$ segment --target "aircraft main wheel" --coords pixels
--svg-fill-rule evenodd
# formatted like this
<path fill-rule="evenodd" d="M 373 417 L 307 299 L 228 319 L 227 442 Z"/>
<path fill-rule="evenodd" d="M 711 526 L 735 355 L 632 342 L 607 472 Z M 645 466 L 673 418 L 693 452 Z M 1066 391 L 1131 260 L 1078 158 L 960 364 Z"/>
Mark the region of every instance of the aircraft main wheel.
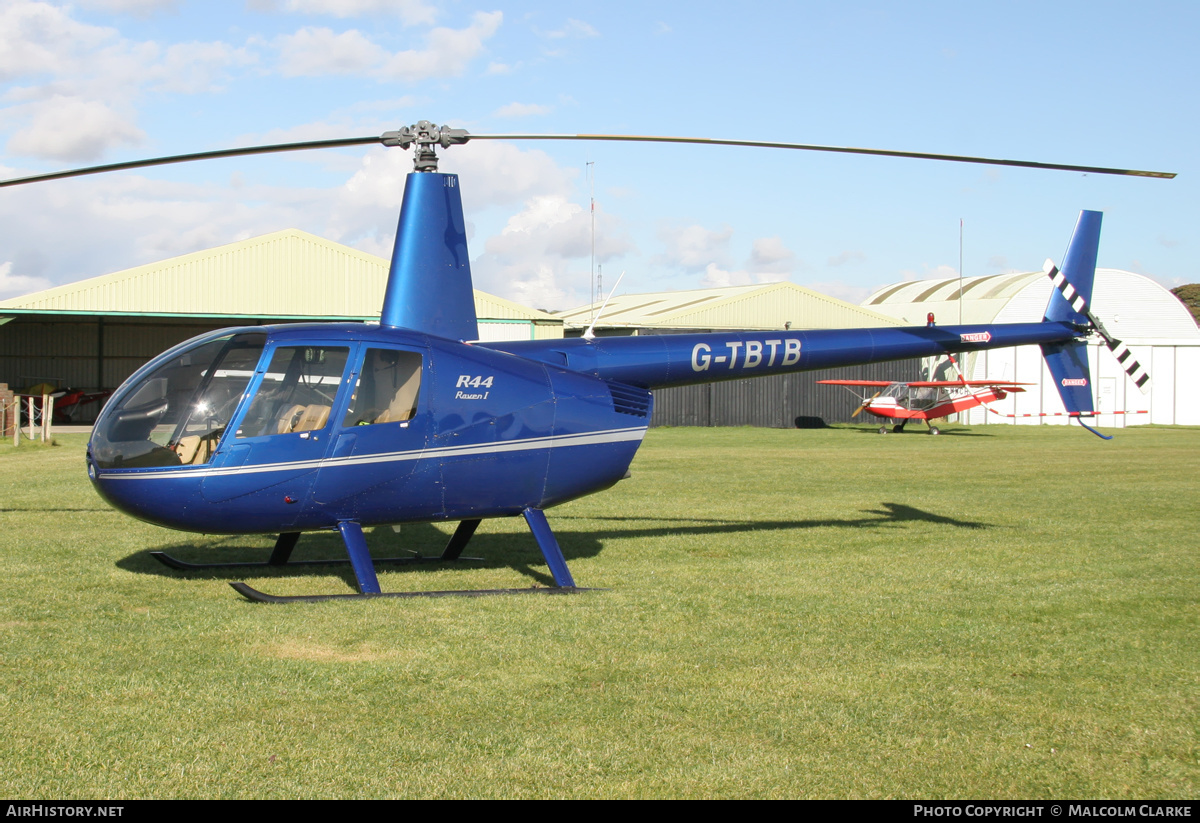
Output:
<path fill-rule="evenodd" d="M 881 434 L 887 434 L 888 430 L 886 426 L 881 426 L 878 431 Z"/>
<path fill-rule="evenodd" d="M 929 430 L 929 434 L 936 435 L 940 434 L 940 430 L 937 426 L 932 426 Z"/>

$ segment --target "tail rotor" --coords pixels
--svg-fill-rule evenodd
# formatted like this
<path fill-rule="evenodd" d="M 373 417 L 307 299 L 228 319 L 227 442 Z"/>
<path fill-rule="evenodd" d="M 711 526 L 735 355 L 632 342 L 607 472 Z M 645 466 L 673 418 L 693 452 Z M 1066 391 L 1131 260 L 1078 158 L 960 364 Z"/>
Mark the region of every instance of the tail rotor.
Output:
<path fill-rule="evenodd" d="M 1051 260 L 1047 259 L 1043 267 L 1044 272 L 1049 276 L 1054 285 L 1075 311 L 1084 316 L 1100 335 L 1130 378 L 1143 394 L 1149 393 L 1150 376 L 1125 344 L 1109 332 L 1091 310 L 1087 300 L 1073 286 Z"/>

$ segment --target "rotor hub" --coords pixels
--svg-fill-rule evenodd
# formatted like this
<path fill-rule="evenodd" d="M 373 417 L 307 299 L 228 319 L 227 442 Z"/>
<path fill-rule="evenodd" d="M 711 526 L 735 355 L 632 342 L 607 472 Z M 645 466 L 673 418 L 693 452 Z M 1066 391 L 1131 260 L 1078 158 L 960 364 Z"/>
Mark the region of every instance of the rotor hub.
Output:
<path fill-rule="evenodd" d="M 414 172 L 436 172 L 438 161 L 435 148 L 440 145 L 444 148 L 454 145 L 465 144 L 471 137 L 465 129 L 453 129 L 447 126 L 440 127 L 429 121 L 423 120 L 412 126 L 406 126 L 396 131 L 385 132 L 379 139 L 384 146 L 406 148 L 413 147 Z"/>

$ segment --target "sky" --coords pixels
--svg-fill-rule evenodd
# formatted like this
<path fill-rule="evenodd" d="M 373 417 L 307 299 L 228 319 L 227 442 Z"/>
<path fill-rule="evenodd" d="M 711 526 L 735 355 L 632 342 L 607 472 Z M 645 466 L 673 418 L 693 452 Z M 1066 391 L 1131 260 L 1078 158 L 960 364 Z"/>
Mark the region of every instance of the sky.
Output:
<path fill-rule="evenodd" d="M 745 139 L 904 150 L 1177 172 L 1177 180 L 1163 180 L 768 149 L 611 143 L 479 141 L 441 151 L 441 171 L 460 174 L 476 287 L 535 307 L 560 310 L 589 302 L 597 268 L 608 291 L 624 271 L 621 294 L 788 280 L 856 303 L 890 282 L 959 275 L 966 276 L 1037 270 L 1048 256 L 1060 260 L 1080 208 L 1105 212 L 1099 264 L 1145 274 L 1168 287 L 1200 281 L 1198 132 L 1200 3 L 1176 2 L 724 2 L 581 3 L 402 0 L 79 0 L 73 3 L 0 0 L 0 179 L 123 160 L 276 142 L 376 135 L 423 119 L 478 133 L 611 133 Z M 360 147 L 194 163 L 0 189 L 0 299 L 289 228 L 297 228 L 383 257 L 390 255 L 410 152 Z"/>

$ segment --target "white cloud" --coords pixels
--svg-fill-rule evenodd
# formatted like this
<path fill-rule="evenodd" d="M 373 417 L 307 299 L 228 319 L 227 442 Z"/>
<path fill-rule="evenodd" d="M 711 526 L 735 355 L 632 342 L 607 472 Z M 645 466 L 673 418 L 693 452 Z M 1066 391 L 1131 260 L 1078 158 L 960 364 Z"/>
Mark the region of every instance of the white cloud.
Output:
<path fill-rule="evenodd" d="M 165 49 L 153 41 L 134 42 L 123 38 L 115 29 L 87 25 L 71 18 L 68 10 L 46 4 L 17 0 L 0 3 L 0 81 L 12 82 L 3 97 L 14 104 L 2 111 L 6 129 L 15 130 L 7 149 L 28 156 L 68 160 L 93 160 L 110 148 L 139 142 L 143 135 L 137 124 L 135 103 L 148 90 L 188 94 L 216 90 L 226 80 L 224 69 L 253 62 L 255 54 L 222 42 L 173 44 Z"/>
<path fill-rule="evenodd" d="M 110 147 L 141 143 L 145 134 L 124 117 L 102 102 L 71 97 L 57 96 L 30 107 L 33 112 L 31 125 L 16 132 L 7 144 L 8 150 L 16 154 L 68 161 L 83 162 L 99 159 Z"/>
<path fill-rule="evenodd" d="M 0 264 L 0 299 L 5 299 L 20 296 L 45 289 L 50 287 L 50 282 L 43 278 L 18 275 L 13 274 L 13 261 L 8 261 Z"/>
<path fill-rule="evenodd" d="M 794 252 L 787 248 L 778 236 L 758 238 L 753 242 L 750 256 L 742 268 L 734 268 L 729 247 L 734 231 L 728 226 L 713 230 L 695 224 L 687 226 L 662 225 L 657 236 L 666 248 L 665 253 L 655 256 L 650 262 L 680 269 L 693 274 L 702 274 L 701 285 L 705 287 L 718 287 L 783 281 L 788 279 L 798 265 Z"/>
<path fill-rule="evenodd" d="M 152 81 L 152 87 L 157 91 L 190 94 L 219 91 L 228 80 L 223 71 L 227 67 L 254 63 L 258 56 L 243 48 L 236 48 L 224 42 L 189 42 L 170 45 L 164 52 L 161 60 L 147 69 L 146 79 Z"/>
<path fill-rule="evenodd" d="M 795 253 L 784 245 L 780 236 L 757 238 L 753 243 L 751 257 L 748 263 L 749 270 L 756 275 L 759 282 L 771 282 L 764 278 L 771 277 L 775 280 L 786 280 L 795 269 L 797 263 Z"/>
<path fill-rule="evenodd" d="M 385 78 L 412 81 L 431 77 L 456 76 L 464 72 L 468 63 L 483 51 L 484 42 L 495 34 L 504 18 L 502 12 L 497 11 L 489 13 L 477 12 L 473 17 L 471 25 L 464 29 L 436 28 L 429 33 L 427 49 L 398 52 L 393 55 L 382 69 L 381 73 Z"/>
<path fill-rule="evenodd" d="M 0 195 L 0 225 L 5 225 L 7 276 L 42 279 L 17 281 L 24 292 L 53 283 L 69 282 L 290 227 L 298 228 L 386 258 L 390 255 L 406 177 L 411 169 L 411 152 L 379 147 L 367 150 L 345 174 L 343 186 L 310 189 L 257 185 L 252 174 L 231 175 L 229 185 L 175 183 L 127 174 L 63 181 L 43 186 L 4 190 Z M 463 173 L 467 216 L 471 221 L 504 227 L 491 236 L 471 240 L 478 286 L 537 307 L 563 307 L 585 302 L 590 286 L 591 216 L 585 203 L 574 202 L 576 169 L 560 167 L 541 150 L 522 151 L 510 143 L 484 141 L 443 151 L 443 171 Z M 596 260 L 606 267 L 634 246 L 617 219 L 597 209 Z M 62 243 L 63 226 L 71 227 L 71 243 Z M 308 125 L 319 136 L 325 124 Z"/>
<path fill-rule="evenodd" d="M 98 9 L 105 12 L 131 14 L 141 17 L 147 17 L 159 11 L 175 11 L 179 5 L 179 0 L 78 0 L 79 4 L 85 8 Z"/>
<path fill-rule="evenodd" d="M 364 74 L 374 70 L 388 59 L 388 53 L 357 30 L 351 30 L 336 34 L 330 29 L 323 27 L 306 27 L 291 35 L 280 36 L 276 41 L 280 54 L 280 72 L 286 76 L 318 76 L 334 74 Z"/>
<path fill-rule="evenodd" d="M 729 225 L 715 231 L 696 224 L 687 226 L 661 225 L 658 231 L 658 238 L 666 248 L 665 253 L 656 256 L 652 262 L 684 269 L 690 272 L 709 271 L 710 266 L 715 266 L 718 272 L 722 266 L 729 266 L 729 243 L 733 232 Z"/>
<path fill-rule="evenodd" d="M 344 18 L 374 15 L 398 16 L 405 25 L 432 24 L 436 22 L 437 10 L 422 0 L 281 0 L 248 0 L 247 5 L 253 10 L 265 13 L 281 11 L 311 15 L 322 15 Z"/>
<path fill-rule="evenodd" d="M 273 41 L 280 53 L 280 72 L 286 76 L 361 75 L 383 80 L 413 82 L 430 77 L 456 76 L 462 74 L 470 62 L 483 51 L 485 41 L 495 34 L 502 21 L 502 12 L 475 13 L 470 25 L 464 29 L 434 28 L 426 36 L 427 43 L 424 49 L 390 52 L 374 42 L 366 35 L 355 29 L 337 33 L 326 27 L 305 27 L 290 35 L 282 35 Z"/>
<path fill-rule="evenodd" d="M 466 216 L 507 214 L 506 231 L 536 233 L 533 227 L 554 226 L 553 216 L 561 214 L 567 224 L 552 235 L 539 235 L 539 245 L 529 245 L 529 255 L 545 253 L 566 259 L 577 251 L 580 216 L 570 213 L 569 197 L 573 191 L 572 179 L 576 170 L 561 168 L 541 150 L 521 150 L 509 143 L 481 141 L 468 146 L 440 150 L 441 171 L 460 174 L 466 183 L 462 191 Z M 366 153 L 344 186 L 329 194 L 321 224 L 321 235 L 385 257 L 390 256 L 399 206 L 402 201 L 406 177 L 412 170 L 411 151 L 377 148 Z M 514 265 L 521 256 L 514 250 L 508 263 Z M 597 225 L 607 225 L 608 218 L 601 214 Z M 520 265 L 528 269 L 529 256 Z M 501 285 L 506 281 L 501 277 L 495 282 Z M 509 249 L 503 242 L 497 249 Z M 512 215 L 514 206 L 521 210 Z M 605 245 L 600 250 L 609 253 Z"/>
<path fill-rule="evenodd" d="M 238 233 L 261 234 L 294 225 L 308 230 L 321 229 L 298 208 L 289 208 L 282 198 L 255 186 L 240 190 L 218 187 L 162 183 L 133 175 L 116 175 L 65 181 L 7 190 L 0 200 L 0 225 L 5 226 L 5 257 L 14 264 L 9 275 L 59 283 L 70 282 L 228 242 Z M 308 211 L 315 215 L 320 212 L 309 203 Z"/>
<path fill-rule="evenodd" d="M 519 103 L 515 102 L 501 107 L 493 112 L 493 116 L 503 118 L 511 118 L 549 114 L 553 111 L 553 107 L 548 105 Z"/>
<path fill-rule="evenodd" d="M 565 199 L 573 190 L 573 180 L 578 170 L 562 168 L 547 154 L 538 149 L 522 150 L 513 144 L 500 141 L 476 141 L 465 147 L 452 147 L 441 152 L 443 171 L 457 173 L 470 183 L 463 188 L 464 205 L 469 212 L 492 206 L 510 206 L 540 195 L 559 195 Z"/>
<path fill-rule="evenodd" d="M 19 2 L 0 3 L 0 82 L 22 77 L 70 73 L 82 54 L 86 55 L 119 38 L 116 29 L 87 25 L 73 20 L 65 11 L 45 3 Z"/>
<path fill-rule="evenodd" d="M 44 82 L 8 90 L 6 97 L 11 100 L 37 100 L 56 95 L 75 95 L 111 102 L 118 99 L 130 99 L 145 87 L 174 92 L 192 93 L 211 90 L 217 82 L 221 68 L 253 62 L 254 54 L 223 42 L 195 42 L 174 44 L 165 49 L 153 41 L 134 42 L 121 37 L 116 29 L 88 25 L 71 19 L 65 11 L 42 3 L 20 2 L 0 3 L 0 81 L 40 80 Z"/>
<path fill-rule="evenodd" d="M 729 271 L 721 268 L 711 262 L 705 269 L 704 275 L 701 280 L 701 286 L 708 288 L 743 285 L 749 285 L 754 282 L 749 273 L 743 270 Z"/>
<path fill-rule="evenodd" d="M 584 303 L 591 288 L 590 264 L 592 243 L 590 214 L 584 206 L 571 202 L 559 194 L 530 197 L 522 211 L 511 217 L 501 233 L 488 239 L 483 252 L 473 263 L 476 286 L 531 306 L 542 308 L 563 308 Z M 603 265 L 629 252 L 635 248 L 617 221 L 598 209 L 596 217 L 596 263 Z"/>

